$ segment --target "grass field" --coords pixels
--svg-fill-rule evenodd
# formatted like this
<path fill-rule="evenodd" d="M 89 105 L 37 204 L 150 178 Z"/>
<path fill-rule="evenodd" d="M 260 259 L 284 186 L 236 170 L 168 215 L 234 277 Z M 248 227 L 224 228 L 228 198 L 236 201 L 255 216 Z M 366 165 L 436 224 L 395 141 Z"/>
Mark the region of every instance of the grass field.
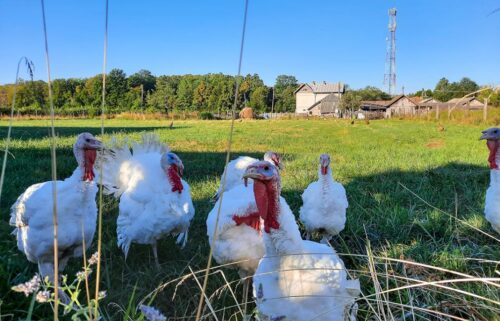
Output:
<path fill-rule="evenodd" d="M 236 122 L 233 146 L 233 158 L 237 155 L 261 156 L 266 150 L 276 150 L 284 155 L 286 168 L 282 176 L 283 194 L 296 215 L 301 205 L 300 195 L 310 182 L 317 179 L 317 160 L 320 153 L 330 153 L 335 178 L 345 185 L 350 203 L 345 230 L 332 243 L 354 275 L 360 278 L 366 300 L 360 300 L 359 321 L 378 315 L 403 320 L 403 314 L 414 312 L 416 320 L 439 320 L 437 314 L 424 311 L 433 310 L 470 320 L 494 320 L 499 312 L 500 293 L 497 287 L 483 282 L 453 282 L 438 286 L 428 284 L 383 294 L 383 290 L 409 284 L 463 278 L 446 270 L 455 271 L 482 278 L 494 277 L 500 255 L 500 243 L 467 225 L 495 235 L 482 213 L 489 174 L 486 145 L 478 140 L 482 126 L 450 124 L 441 132 L 435 122 L 393 120 L 351 124 L 347 121 L 327 120 L 278 120 Z M 206 234 L 205 219 L 212 206 L 209 200 L 217 188 L 224 164 L 229 121 L 176 121 L 172 130 L 167 128 L 169 121 L 141 121 L 107 120 L 105 142 L 111 135 L 126 136 L 137 139 L 143 131 L 155 131 L 182 159 L 185 166 L 185 178 L 191 186 L 196 213 L 190 232 L 190 239 L 184 251 L 179 249 L 172 238 L 166 238 L 159 245 L 161 271 L 156 270 L 149 246 L 132 245 L 127 262 L 116 245 L 117 202 L 109 197 L 104 198 L 103 249 L 104 253 L 102 287 L 109 292 L 102 307 L 105 319 L 123 320 L 128 306 L 133 307 L 150 292 L 163 285 L 154 295 L 152 304 L 173 320 L 186 316 L 188 321 L 195 312 L 199 297 L 199 290 L 193 278 L 188 276 L 181 284 L 177 278 L 190 274 L 188 266 L 195 271 L 205 269 L 209 249 Z M 1 199 L 0 246 L 0 319 L 13 320 L 25 317 L 31 299 L 10 290 L 11 286 L 30 279 L 37 269 L 17 249 L 15 239 L 8 224 L 10 206 L 29 185 L 51 179 L 47 121 L 19 121 L 14 123 L 13 136 L 4 189 Z M 96 134 L 100 133 L 99 120 L 65 120 L 57 121 L 58 145 L 57 155 L 58 177 L 67 177 L 76 166 L 71 147 L 77 134 L 85 130 Z M 221 309 L 235 304 L 227 290 L 213 292 L 226 284 L 219 273 L 210 278 L 208 295 L 213 295 L 214 309 Z M 51 319 L 50 306 L 35 305 L 33 320 Z M 222 269 L 240 299 L 241 295 L 237 274 L 232 270 Z M 228 308 L 217 313 L 219 320 L 236 320 L 235 309 Z M 73 259 L 65 272 L 71 277 L 82 268 L 81 261 Z M 388 258 L 410 260 L 446 269 L 442 270 L 392 261 Z M 6 137 L 7 121 L 0 123 L 0 137 Z M 442 315 L 441 320 L 452 320 Z"/>

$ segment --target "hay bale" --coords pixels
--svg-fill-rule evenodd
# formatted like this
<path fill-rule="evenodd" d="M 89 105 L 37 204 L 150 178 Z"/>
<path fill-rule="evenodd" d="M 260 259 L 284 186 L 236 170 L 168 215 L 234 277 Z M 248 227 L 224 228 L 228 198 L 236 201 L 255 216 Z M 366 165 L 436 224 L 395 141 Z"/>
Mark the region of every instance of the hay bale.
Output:
<path fill-rule="evenodd" d="M 246 107 L 242 109 L 239 114 L 239 117 L 243 119 L 254 119 L 255 117 L 255 115 L 252 108 L 248 107 Z"/>

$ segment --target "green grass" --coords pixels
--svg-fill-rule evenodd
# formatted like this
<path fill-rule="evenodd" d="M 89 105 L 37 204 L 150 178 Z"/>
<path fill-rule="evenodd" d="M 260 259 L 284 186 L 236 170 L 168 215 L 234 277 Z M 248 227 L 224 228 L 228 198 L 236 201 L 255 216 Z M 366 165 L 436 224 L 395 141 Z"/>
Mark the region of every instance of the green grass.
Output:
<path fill-rule="evenodd" d="M 349 123 L 335 120 L 278 120 L 236 122 L 232 156 L 245 155 L 260 157 L 266 150 L 276 150 L 284 155 L 286 168 L 282 175 L 283 193 L 295 214 L 301 206 L 300 194 L 316 178 L 318 154 L 329 153 L 332 157 L 332 166 L 336 179 L 345 185 L 350 203 L 346 228 L 332 244 L 341 253 L 347 266 L 362 282 L 364 295 L 374 293 L 374 283 L 370 276 L 370 266 L 366 257 L 368 244 L 374 256 L 411 260 L 480 277 L 495 277 L 494 270 L 498 263 L 487 263 L 500 259 L 500 246 L 496 241 L 457 221 L 456 217 L 490 234 L 495 235 L 482 213 L 489 176 L 486 146 L 477 140 L 483 127 L 476 125 L 445 124 L 446 130 L 440 132 L 435 122 L 398 120 Z M 159 245 L 161 272 L 155 269 L 150 246 L 132 245 L 127 262 L 116 245 L 117 202 L 109 197 L 105 197 L 104 216 L 102 288 L 109 292 L 103 307 L 109 319 L 122 320 L 124 313 L 157 287 L 181 276 L 189 274 L 188 265 L 195 271 L 205 268 L 209 249 L 206 234 L 205 219 L 212 206 L 208 201 L 217 188 L 224 164 L 229 125 L 228 121 L 175 121 L 173 131 L 166 128 L 171 121 L 142 121 L 106 120 L 106 142 L 112 135 L 127 136 L 138 140 L 142 131 L 155 131 L 184 161 L 186 179 L 190 185 L 197 213 L 190 229 L 190 239 L 184 251 L 179 249 L 172 238 L 163 239 Z M 25 317 L 31 299 L 9 290 L 11 286 L 28 279 L 36 272 L 36 266 L 27 262 L 23 254 L 18 251 L 8 223 L 10 206 L 27 187 L 34 183 L 50 180 L 50 157 L 47 121 L 16 121 L 14 126 L 6 179 L 0 206 L 0 316 L 7 320 Z M 434 309 L 467 319 L 486 320 L 495 318 L 494 305 L 481 299 L 430 286 L 420 289 L 405 290 L 391 293 L 385 300 L 427 309 Z M 192 316 L 199 299 L 199 288 L 191 277 L 176 288 L 177 282 L 167 285 L 157 293 L 153 304 L 170 317 Z M 62 120 L 56 122 L 59 137 L 57 153 L 58 178 L 69 176 L 76 166 L 71 147 L 77 134 L 85 130 L 96 134 L 100 133 L 99 120 Z M 375 267 L 382 289 L 407 284 L 396 276 L 428 281 L 454 278 L 452 274 L 427 268 L 419 268 L 379 259 Z M 498 301 L 498 291 L 479 282 L 446 285 Z M 234 304 L 228 291 L 221 291 L 213 301 L 216 308 Z M 49 306 L 36 305 L 33 319 L 51 319 Z M 209 282 L 209 295 L 224 284 L 220 275 L 213 275 Z M 72 260 L 65 273 L 73 275 L 83 266 L 80 260 Z M 373 313 L 365 302 L 360 301 L 360 321 Z M 239 279 L 233 270 L 222 269 L 231 282 Z M 220 319 L 230 320 L 231 309 L 218 314 Z M 5 138 L 7 122 L 1 121 L 0 135 Z M 435 207 L 425 204 L 419 197 Z"/>

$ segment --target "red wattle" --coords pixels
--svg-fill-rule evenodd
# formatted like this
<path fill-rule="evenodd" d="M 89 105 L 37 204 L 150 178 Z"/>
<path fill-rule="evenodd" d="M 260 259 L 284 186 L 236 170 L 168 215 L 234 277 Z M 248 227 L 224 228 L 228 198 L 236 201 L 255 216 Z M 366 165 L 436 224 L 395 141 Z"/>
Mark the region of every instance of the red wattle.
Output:
<path fill-rule="evenodd" d="M 321 171 L 322 175 L 327 175 L 328 169 L 329 168 L 325 166 L 321 166 Z"/>
<path fill-rule="evenodd" d="M 172 192 L 176 192 L 176 191 L 180 194 L 183 190 L 183 186 L 176 166 L 174 165 L 170 165 L 167 171 L 167 176 L 171 185 L 172 185 Z"/>
<path fill-rule="evenodd" d="M 83 178 L 82 176 L 83 181 L 93 181 L 93 180 L 95 176 L 93 169 L 97 154 L 96 150 L 92 149 L 85 149 L 84 152 L 84 173 Z"/>
<path fill-rule="evenodd" d="M 278 192 L 275 187 L 271 187 L 268 191 L 269 204 L 267 214 L 267 219 L 265 222 L 264 227 L 266 232 L 269 233 L 271 228 L 275 229 L 279 229 L 280 225 L 278 221 L 279 209 L 279 204 L 278 199 L 279 197 Z"/>
<path fill-rule="evenodd" d="M 266 186 L 266 184 L 261 181 L 257 180 L 254 180 L 254 193 L 259 215 L 264 221 L 264 228 L 267 233 L 269 233 L 271 228 L 275 229 L 279 229 L 280 226 L 277 220 L 278 212 L 278 198 L 277 191 L 271 186 Z M 270 185 L 273 183 L 266 183 Z"/>
<path fill-rule="evenodd" d="M 246 215 L 245 216 L 241 216 L 233 215 L 232 219 L 236 224 L 238 226 L 242 224 L 245 224 L 258 231 L 260 231 L 260 216 L 258 212 L 254 212 Z"/>
<path fill-rule="evenodd" d="M 490 152 L 489 155 L 488 160 L 490 168 L 491 169 L 498 169 L 498 165 L 496 163 L 496 155 L 498 147 L 498 142 L 495 140 L 487 140 L 487 146 Z"/>

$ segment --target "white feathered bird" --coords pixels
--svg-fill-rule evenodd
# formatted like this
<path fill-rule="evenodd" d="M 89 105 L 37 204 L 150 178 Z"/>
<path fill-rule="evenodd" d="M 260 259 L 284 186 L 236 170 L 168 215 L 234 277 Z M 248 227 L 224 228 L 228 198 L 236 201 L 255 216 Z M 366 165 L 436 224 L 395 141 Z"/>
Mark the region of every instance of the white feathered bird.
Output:
<path fill-rule="evenodd" d="M 104 192 L 119 198 L 119 214 L 117 222 L 117 231 L 118 245 L 127 257 L 131 243 L 148 244 L 152 246 L 155 263 L 159 266 L 157 251 L 157 241 L 165 235 L 178 235 L 177 242 L 185 246 L 188 236 L 188 230 L 195 211 L 191 198 L 189 185 L 182 178 L 184 166 L 179 157 L 170 151 L 166 145 L 162 144 L 157 135 L 144 134 L 141 143 L 134 143 L 131 152 L 126 141 L 120 144 L 114 139 L 111 146 L 104 154 L 103 159 L 98 162 L 103 166 L 103 178 Z"/>
<path fill-rule="evenodd" d="M 59 271 L 63 271 L 70 257 L 81 257 L 83 252 L 90 247 L 95 232 L 97 215 L 96 194 L 98 190 L 95 180 L 94 164 L 97 151 L 103 145 L 91 133 L 80 133 L 73 147 L 73 151 L 78 165 L 71 176 L 63 181 L 56 181 L 58 233 L 58 263 Z M 54 250 L 53 241 L 54 237 L 53 212 L 53 181 L 31 185 L 17 200 L 11 208 L 11 215 L 10 224 L 15 227 L 13 234 L 17 236 L 18 249 L 23 252 L 29 261 L 37 263 L 42 277 L 48 276 L 50 281 L 54 282 Z"/>
<path fill-rule="evenodd" d="M 216 193 L 211 200 L 217 201 L 220 197 L 223 191 L 228 191 L 237 186 L 243 184 L 243 175 L 247 167 L 253 163 L 259 160 L 248 156 L 241 156 L 233 160 L 228 163 L 223 172 L 227 172 L 224 187 L 222 183 L 224 177 L 224 173 L 222 174 L 221 179 L 221 183 Z M 277 153 L 272 151 L 267 151 L 264 155 L 263 159 L 272 163 L 280 169 L 283 169 L 282 159 L 281 155 Z"/>
<path fill-rule="evenodd" d="M 213 241 L 220 201 L 218 199 L 207 218 L 207 233 L 210 244 L 213 248 L 213 256 L 218 264 L 223 264 L 235 263 L 229 266 L 239 269 L 239 275 L 243 278 L 253 275 L 260 259 L 264 254 L 264 246 L 260 229 L 261 220 L 258 215 L 253 192 L 253 181 L 243 178 L 246 168 L 259 160 L 246 156 L 241 156 L 226 165 L 227 176 L 226 187 L 218 221 L 216 235 L 216 242 Z M 279 168 L 283 168 L 282 157 L 276 152 L 269 151 L 265 153 L 264 158 Z M 217 195 L 223 190 L 221 186 Z"/>
<path fill-rule="evenodd" d="M 331 237 L 340 233 L 344 229 L 346 220 L 346 210 L 348 207 L 348 202 L 345 189 L 342 185 L 334 180 L 330 166 L 330 156 L 326 154 L 321 154 L 318 174 L 319 179 L 309 185 L 302 195 L 303 205 L 300 210 L 300 219 L 304 226 L 307 232 L 307 240 L 312 233 L 318 233 L 323 236 L 322 243 L 329 241 Z"/>
<path fill-rule="evenodd" d="M 485 213 L 485 218 L 489 221 L 496 232 L 500 234 L 500 171 L 498 165 L 500 161 L 500 128 L 490 128 L 482 132 L 480 139 L 484 139 L 487 140 L 487 146 L 489 150 L 489 155 L 488 159 L 490 170 L 490 184 L 486 192 L 485 207 L 484 211 Z"/>
<path fill-rule="evenodd" d="M 323 244 L 302 240 L 299 230 L 292 213 L 286 202 L 280 195 L 280 182 L 278 170 L 269 162 L 262 161 L 252 164 L 246 171 L 244 177 L 254 179 L 253 188 L 259 215 L 263 220 L 263 236 L 265 244 L 265 255 L 260 261 L 253 279 L 254 294 L 259 312 L 270 320 L 302 321 L 307 320 L 339 321 L 347 319 L 355 320 L 356 308 L 355 300 L 360 292 L 359 280 L 348 280 L 344 264 L 333 248 Z"/>

